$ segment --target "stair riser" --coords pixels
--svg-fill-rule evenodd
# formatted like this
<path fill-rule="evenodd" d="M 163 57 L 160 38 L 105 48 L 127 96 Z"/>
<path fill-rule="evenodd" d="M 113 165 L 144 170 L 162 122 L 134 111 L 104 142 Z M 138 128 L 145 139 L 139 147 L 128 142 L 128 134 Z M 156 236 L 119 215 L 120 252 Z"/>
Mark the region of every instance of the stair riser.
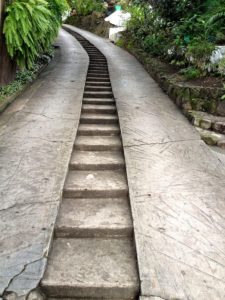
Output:
<path fill-rule="evenodd" d="M 109 120 L 101 119 L 82 119 L 81 117 L 80 123 L 83 124 L 118 124 L 118 120 L 117 119 L 113 120 L 115 119 L 107 119 Z"/>
<path fill-rule="evenodd" d="M 106 63 L 105 65 L 99 64 L 99 66 L 92 66 L 90 65 L 88 70 L 98 70 L 96 71 L 107 70 L 108 72 L 108 67 Z"/>
<path fill-rule="evenodd" d="M 92 73 L 95 74 L 109 74 L 108 69 L 88 69 L 88 74 Z"/>
<path fill-rule="evenodd" d="M 107 68 L 108 71 L 108 65 L 105 61 L 105 63 L 93 63 L 89 64 L 89 68 L 97 68 L 95 69 Z"/>
<path fill-rule="evenodd" d="M 103 131 L 97 130 L 78 130 L 78 135 L 83 136 L 118 136 L 120 133 L 120 131 L 114 130 L 116 131 L 108 130 L 109 131 L 105 130 Z"/>
<path fill-rule="evenodd" d="M 115 239 L 122 238 L 127 238 L 132 237 L 133 229 L 129 227 L 125 228 L 117 229 L 106 229 L 108 228 L 103 229 L 95 228 L 91 229 L 69 228 L 60 228 L 56 227 L 55 232 L 55 237 L 58 238 L 111 238 Z"/>
<path fill-rule="evenodd" d="M 95 99 L 91 100 L 86 99 L 82 101 L 84 102 L 82 103 L 87 104 L 102 105 L 115 105 L 115 101 L 114 100 L 110 101 L 104 100 L 93 100 Z"/>
<path fill-rule="evenodd" d="M 117 109 L 112 108 L 114 109 L 95 109 L 83 108 L 82 111 L 82 113 L 95 114 L 115 114 L 116 110 Z"/>
<path fill-rule="evenodd" d="M 92 91 L 100 92 L 98 91 L 102 92 L 104 91 L 105 92 L 111 92 L 112 94 L 112 90 L 111 87 L 95 87 L 89 86 L 85 88 L 85 92 L 90 92 L 88 91 L 94 92 Z"/>
<path fill-rule="evenodd" d="M 88 86 L 95 86 L 93 87 L 100 86 L 111 87 L 111 84 L 108 82 L 102 82 L 104 83 L 99 82 L 87 81 L 86 84 Z"/>
<path fill-rule="evenodd" d="M 98 191 L 100 190 L 67 190 L 65 189 L 63 193 L 63 196 L 66 198 L 101 198 L 126 197 L 128 196 L 128 191 L 126 190 L 109 190 L 111 191 L 105 190 Z"/>
<path fill-rule="evenodd" d="M 92 81 L 97 81 L 110 82 L 109 76 L 108 75 L 92 74 L 88 74 L 87 76 L 87 80 Z"/>
<path fill-rule="evenodd" d="M 103 79 L 109 79 L 109 74 L 107 73 L 93 72 L 88 72 L 87 76 L 90 77 L 97 77 Z"/>
<path fill-rule="evenodd" d="M 97 298 L 99 298 L 103 300 L 107 300 L 111 298 L 117 300 L 117 299 L 122 300 L 120 299 L 129 300 L 136 299 L 137 295 L 137 291 L 131 287 L 130 288 L 124 287 L 124 288 L 117 286 L 119 287 L 110 287 L 106 288 L 98 287 L 85 287 L 61 286 L 56 287 L 54 286 L 44 287 L 44 291 L 49 297 L 62 298 L 74 298 L 75 294 L 77 299 L 78 297 L 84 300 L 84 297 L 90 299 L 88 300 L 93 300 Z"/>
<path fill-rule="evenodd" d="M 104 77 L 102 78 L 94 76 L 87 76 L 87 81 L 96 82 L 103 82 L 109 84 L 110 82 L 109 78 Z"/>
<path fill-rule="evenodd" d="M 97 54 L 91 54 L 89 55 L 91 62 L 93 59 L 93 61 L 97 59 L 102 59 L 103 57 Z"/>
<path fill-rule="evenodd" d="M 74 147 L 75 150 L 86 151 L 111 151 L 109 150 L 114 151 L 119 151 L 123 148 L 122 147 L 121 145 L 79 145 L 75 144 Z"/>
<path fill-rule="evenodd" d="M 105 93 L 101 92 L 103 93 L 98 92 L 94 93 L 95 92 L 91 93 L 93 92 L 85 92 L 84 95 L 85 98 L 107 98 L 111 99 L 113 98 L 113 94 L 109 92 L 110 93 Z"/>
<path fill-rule="evenodd" d="M 94 171 L 103 170 L 125 170 L 125 165 L 123 164 L 90 164 L 80 164 L 76 163 L 78 164 L 70 164 L 69 166 L 70 170 L 88 170 Z"/>

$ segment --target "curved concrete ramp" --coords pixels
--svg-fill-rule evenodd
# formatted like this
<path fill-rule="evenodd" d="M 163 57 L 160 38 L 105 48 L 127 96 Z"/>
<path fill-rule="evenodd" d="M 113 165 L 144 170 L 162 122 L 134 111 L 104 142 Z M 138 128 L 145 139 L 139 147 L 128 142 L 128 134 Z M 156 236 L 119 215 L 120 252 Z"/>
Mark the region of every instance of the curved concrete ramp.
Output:
<path fill-rule="evenodd" d="M 88 57 L 86 53 L 77 41 L 65 31 L 62 30 L 56 43 L 60 47 L 56 52 L 56 56 L 34 84 L 22 95 L 1 115 L 0 122 L 0 298 L 7 293 L 13 293 L 9 299 L 21 299 L 26 298 L 30 291 L 36 288 L 44 273 L 45 267 L 59 205 L 63 186 L 80 116 L 82 98 L 88 65 Z"/>
<path fill-rule="evenodd" d="M 105 40 L 85 31 L 66 25 L 67 30 L 76 32 L 82 35 L 103 52 L 108 61 L 111 81 L 113 90 L 116 100 L 123 140 L 133 216 L 141 286 L 141 299 L 146 300 L 221 300 L 225 299 L 225 169 L 222 163 L 200 139 L 199 135 L 178 110 L 172 102 L 160 89 L 134 57 Z"/>

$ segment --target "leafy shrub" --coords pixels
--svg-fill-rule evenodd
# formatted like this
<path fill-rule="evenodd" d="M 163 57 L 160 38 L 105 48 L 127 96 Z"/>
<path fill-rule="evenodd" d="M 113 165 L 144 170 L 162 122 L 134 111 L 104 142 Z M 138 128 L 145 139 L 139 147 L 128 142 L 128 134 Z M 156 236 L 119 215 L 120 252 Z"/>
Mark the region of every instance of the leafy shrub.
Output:
<path fill-rule="evenodd" d="M 158 34 L 152 33 L 154 34 L 149 35 L 145 38 L 143 43 L 143 47 L 145 51 L 157 56 L 159 55 L 163 56 L 165 53 L 165 48 L 163 47 L 162 46 L 163 43 L 165 43 L 165 36 L 162 34 Z"/>
<path fill-rule="evenodd" d="M 75 7 L 76 11 L 79 16 L 85 16 L 90 14 L 94 11 L 101 12 L 103 11 L 103 2 L 99 0 L 71 0 L 71 6 L 74 7 Z"/>
<path fill-rule="evenodd" d="M 15 59 L 18 65 L 23 68 L 24 67 L 30 68 L 33 64 L 38 55 L 47 49 L 58 34 L 58 31 L 61 24 L 61 16 L 64 10 L 69 9 L 66 0 L 15 0 L 6 7 L 6 17 L 4 23 L 4 27 L 3 31 L 5 35 L 8 53 L 11 57 Z"/>
<path fill-rule="evenodd" d="M 209 69 L 210 57 L 218 40 L 222 45 L 225 40 L 225 24 L 224 20 L 225 4 L 224 0 L 146 0 L 133 0 L 134 8 L 130 10 L 132 17 L 128 24 L 128 31 L 127 36 L 131 38 L 135 43 L 145 51 L 154 55 L 162 57 L 167 60 L 180 67 L 187 67 L 191 66 L 199 71 L 203 74 L 210 70 L 214 71 L 211 65 Z M 195 74 L 188 69 L 187 77 L 198 76 Z"/>
<path fill-rule="evenodd" d="M 209 65 L 211 54 L 212 56 L 212 53 L 215 49 L 215 45 L 205 40 L 203 40 L 196 38 L 188 45 L 187 50 L 185 56 L 187 57 L 188 61 L 192 63 L 193 65 L 197 66 L 197 68 L 203 71 L 206 71 Z"/>
<path fill-rule="evenodd" d="M 28 69 L 19 70 L 17 71 L 15 80 L 11 83 L 7 85 L 0 87 L 0 102 L 6 98 L 21 90 L 24 86 L 26 84 L 33 81 L 36 77 L 40 68 L 43 64 L 46 64 L 53 56 L 53 52 L 54 54 L 52 47 L 50 47 L 44 54 L 39 57 L 38 58 L 34 64 Z"/>
<path fill-rule="evenodd" d="M 189 67 L 188 67 L 182 70 L 181 73 L 182 74 L 186 77 L 185 78 L 189 80 L 199 78 L 201 75 L 200 69 L 199 71 L 197 68 L 191 66 Z"/>

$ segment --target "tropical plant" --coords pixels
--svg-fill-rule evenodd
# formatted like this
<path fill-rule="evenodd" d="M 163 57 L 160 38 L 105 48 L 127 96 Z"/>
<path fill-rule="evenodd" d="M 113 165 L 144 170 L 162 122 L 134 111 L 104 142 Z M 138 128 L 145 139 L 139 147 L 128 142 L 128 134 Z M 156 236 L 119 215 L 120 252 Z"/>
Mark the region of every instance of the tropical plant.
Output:
<path fill-rule="evenodd" d="M 17 64 L 21 67 L 26 67 L 30 68 L 39 54 L 46 50 L 54 40 L 58 32 L 61 22 L 61 18 L 62 14 L 68 7 L 66 0 L 15 0 L 10 4 L 8 5 L 5 11 L 6 15 L 3 32 L 4 32 L 8 51 L 10 57 L 16 60 Z"/>
<path fill-rule="evenodd" d="M 198 38 L 196 38 L 188 45 L 187 50 L 185 55 L 189 62 L 196 66 L 198 69 L 204 72 L 207 70 L 210 60 L 212 53 L 215 49 L 215 45 L 205 40 L 202 40 Z"/>
<path fill-rule="evenodd" d="M 90 14 L 94 11 L 99 11 L 99 12 L 103 11 L 103 2 L 100 0 L 71 0 L 70 3 L 71 6 L 75 8 L 78 15 L 81 16 L 85 16 Z"/>

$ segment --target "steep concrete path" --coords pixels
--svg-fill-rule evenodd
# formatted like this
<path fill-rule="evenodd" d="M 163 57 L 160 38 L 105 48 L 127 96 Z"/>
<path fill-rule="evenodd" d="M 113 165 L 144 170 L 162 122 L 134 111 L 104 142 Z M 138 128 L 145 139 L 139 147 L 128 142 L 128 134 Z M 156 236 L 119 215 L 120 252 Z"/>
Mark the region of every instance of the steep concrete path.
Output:
<path fill-rule="evenodd" d="M 12 292 L 17 293 L 16 300 L 20 296 L 26 295 L 38 285 L 44 271 L 60 200 L 66 174 L 80 116 L 82 99 L 89 59 L 86 53 L 77 41 L 65 31 L 61 31 L 56 44 L 60 46 L 56 53 L 55 58 L 32 86 L 12 105 L 1 115 L 0 122 L 0 299 L 4 292 Z"/>
<path fill-rule="evenodd" d="M 109 71 L 113 90 L 116 101 L 123 141 L 133 217 L 141 286 L 141 299 L 146 300 L 174 299 L 179 300 L 220 300 L 225 299 L 225 227 L 224 223 L 225 207 L 225 169 L 222 162 L 200 139 L 199 135 L 181 114 L 170 100 L 160 89 L 134 57 L 105 40 L 85 31 L 66 25 L 66 29 L 81 34 L 104 53 L 108 61 Z"/>
<path fill-rule="evenodd" d="M 136 299 L 139 295 L 139 284 L 135 251 L 133 240 L 133 229 L 123 151 L 116 107 L 109 76 L 107 61 L 100 51 L 81 36 L 75 35 L 89 55 L 90 60 L 85 87 L 80 121 L 68 172 L 63 191 L 63 198 L 56 224 L 54 238 L 45 274 L 41 283 L 41 287 L 45 295 L 54 299 L 69 298 L 96 299 L 106 300 L 110 299 L 127 300 Z"/>

